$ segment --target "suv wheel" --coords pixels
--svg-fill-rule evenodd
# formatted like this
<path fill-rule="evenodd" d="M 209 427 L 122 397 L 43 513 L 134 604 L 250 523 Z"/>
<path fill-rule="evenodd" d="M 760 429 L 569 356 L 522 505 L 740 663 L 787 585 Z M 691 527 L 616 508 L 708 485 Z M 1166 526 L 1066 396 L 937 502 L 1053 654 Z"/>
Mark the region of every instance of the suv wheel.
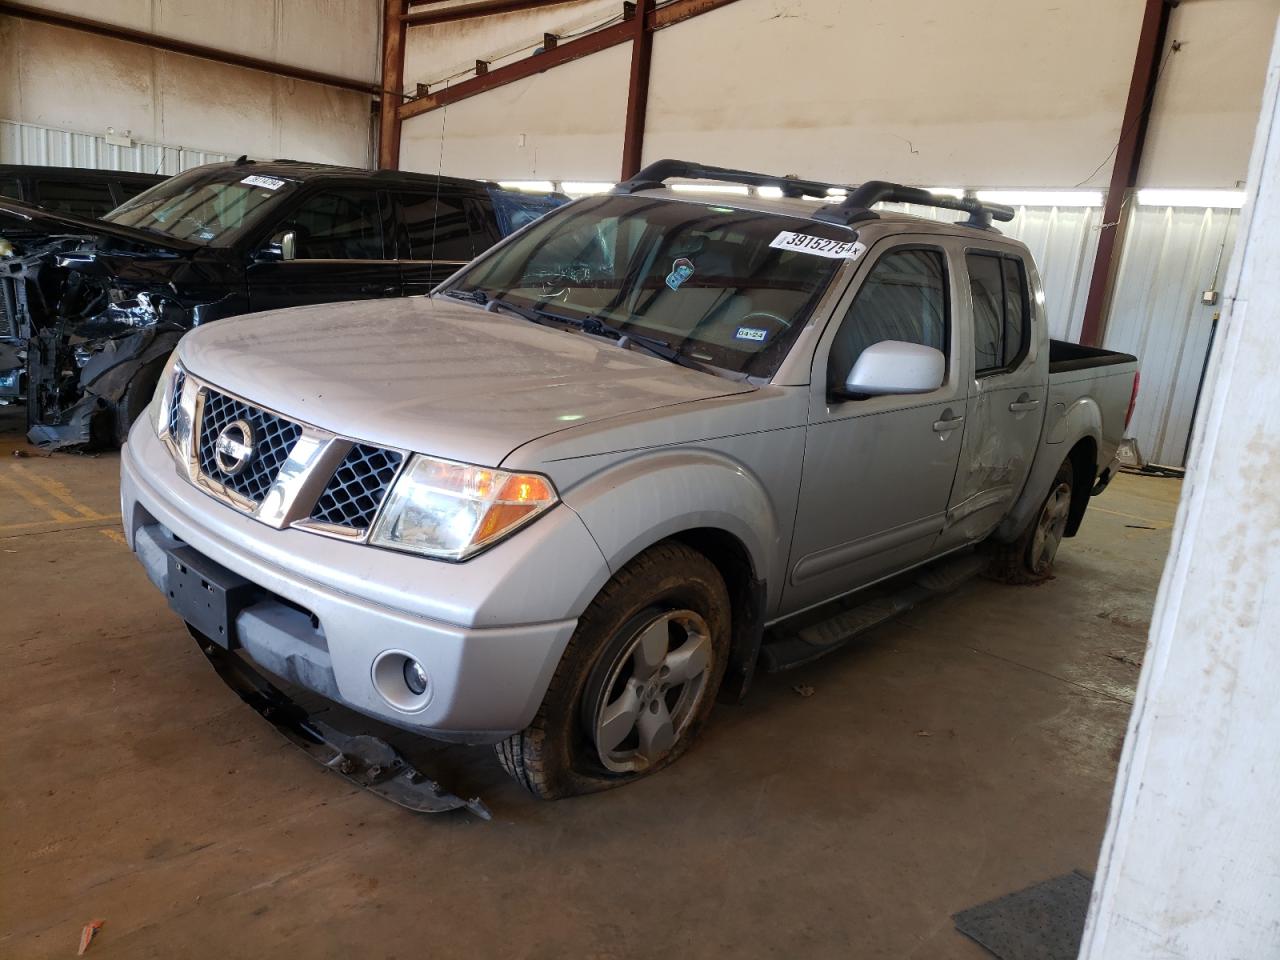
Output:
<path fill-rule="evenodd" d="M 608 582 L 581 617 L 536 716 L 528 728 L 496 745 L 497 756 L 508 773 L 537 797 L 551 799 L 610 788 L 653 773 L 675 761 L 691 744 L 709 715 L 727 663 L 730 631 L 730 601 L 724 582 L 716 569 L 704 556 L 681 544 L 668 542 L 648 549 Z"/>

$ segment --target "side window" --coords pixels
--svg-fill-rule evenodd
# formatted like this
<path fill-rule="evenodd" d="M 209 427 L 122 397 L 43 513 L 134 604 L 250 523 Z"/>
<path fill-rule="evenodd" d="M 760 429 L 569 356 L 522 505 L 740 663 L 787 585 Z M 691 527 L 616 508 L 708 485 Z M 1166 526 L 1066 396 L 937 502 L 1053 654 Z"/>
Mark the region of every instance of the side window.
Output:
<path fill-rule="evenodd" d="M 829 358 L 828 383 L 832 388 L 843 384 L 863 350 L 874 343 L 889 340 L 903 341 L 931 346 L 946 353 L 948 346 L 948 313 L 945 257 L 941 250 L 915 248 L 887 254 L 880 258 L 862 284 L 833 341 Z"/>
<path fill-rule="evenodd" d="M 338 190 L 312 196 L 306 199 L 290 218 L 290 227 L 295 233 L 295 255 L 297 259 L 380 259 L 384 258 L 381 225 L 376 191 Z"/>
<path fill-rule="evenodd" d="M 150 188 L 153 184 L 135 182 L 136 181 L 117 181 L 116 186 L 121 203 L 131 199 L 146 190 Z"/>
<path fill-rule="evenodd" d="M 469 261 L 477 253 L 464 199 L 455 193 L 441 192 L 438 198 L 433 194 L 401 194 L 397 197 L 409 244 L 409 259 Z"/>
<path fill-rule="evenodd" d="M 95 219 L 99 218 L 115 207 L 107 182 L 94 184 L 55 180 L 38 180 L 36 184 L 37 204 L 54 212 Z"/>
<path fill-rule="evenodd" d="M 1005 292 L 1005 326 L 1004 333 L 1006 362 L 1011 365 L 1016 364 L 1022 358 L 1029 334 L 1030 318 L 1028 298 L 1028 285 L 1023 261 L 1019 258 L 1004 258 L 1002 262 Z"/>
<path fill-rule="evenodd" d="M 16 178 L 0 177 L 0 196 L 7 197 L 13 199 L 21 199 L 20 195 L 19 182 Z"/>
<path fill-rule="evenodd" d="M 965 256 L 973 302 L 973 321 L 975 341 L 975 373 L 979 375 L 1011 368 L 1021 359 L 1027 338 L 1029 317 L 1025 268 L 1021 259 L 993 254 L 971 253 Z"/>

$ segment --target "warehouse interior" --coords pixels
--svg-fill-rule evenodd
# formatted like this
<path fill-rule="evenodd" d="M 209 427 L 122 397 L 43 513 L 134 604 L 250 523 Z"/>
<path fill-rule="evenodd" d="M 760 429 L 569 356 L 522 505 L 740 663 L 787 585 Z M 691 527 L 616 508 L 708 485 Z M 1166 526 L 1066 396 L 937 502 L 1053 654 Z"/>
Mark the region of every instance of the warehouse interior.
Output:
<path fill-rule="evenodd" d="M 1041 583 L 1013 586 L 980 576 L 872 627 L 827 657 L 756 678 L 741 704 L 720 704 L 687 758 L 628 787 L 542 803 L 505 776 L 489 747 L 436 742 L 377 727 L 410 762 L 462 798 L 482 797 L 490 817 L 415 814 L 316 766 L 221 683 L 138 562 L 136 531 L 122 530 L 121 452 L 33 445 L 20 398 L 0 405 L 0 703 L 11 726 L 0 759 L 0 956 L 110 956 L 730 956 L 1190 958 L 1280 956 L 1280 839 L 1265 801 L 1280 783 L 1280 767 L 1264 748 L 1280 719 L 1266 688 L 1274 653 L 1280 520 L 1270 478 L 1277 452 L 1274 322 L 1280 259 L 1280 125 L 1276 125 L 1280 0 L 480 0 L 26 0 L 0 3 L 0 186 L 7 165 L 176 175 L 212 164 L 277 160 L 490 182 L 515 195 L 596 198 L 661 158 L 852 185 L 884 180 L 1013 210 L 999 232 L 1026 246 L 1039 272 L 1048 337 L 1136 357 L 1140 371 L 1112 478 Z M 1047 913 L 1018 934 L 1043 952 L 965 933 L 957 915 L 1064 875 L 1084 880 L 1064 943 Z M 691 182 L 670 187 L 729 204 L 783 196 L 777 186 Z M 894 201 L 876 209 L 951 224 L 956 210 Z"/>

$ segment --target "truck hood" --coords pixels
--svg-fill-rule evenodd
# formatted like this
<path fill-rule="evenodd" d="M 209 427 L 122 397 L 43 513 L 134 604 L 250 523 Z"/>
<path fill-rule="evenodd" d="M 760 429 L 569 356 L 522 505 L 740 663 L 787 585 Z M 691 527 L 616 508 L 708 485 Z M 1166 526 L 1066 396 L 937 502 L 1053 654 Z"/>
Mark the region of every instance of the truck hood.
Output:
<path fill-rule="evenodd" d="M 180 341 L 179 358 L 190 373 L 256 404 L 347 437 L 488 466 L 498 466 L 514 449 L 538 437 L 617 416 L 750 391 L 755 387 L 686 368 L 594 337 L 562 331 L 446 298 L 416 297 L 302 307 L 224 320 L 192 331 Z"/>
<path fill-rule="evenodd" d="M 201 248 L 198 244 L 104 221 L 51 212 L 40 207 L 7 198 L 0 197 L 0 235 L 14 234 L 26 239 L 37 235 L 54 236 L 75 236 L 90 239 L 124 241 L 132 245 L 170 253 L 190 252 Z"/>

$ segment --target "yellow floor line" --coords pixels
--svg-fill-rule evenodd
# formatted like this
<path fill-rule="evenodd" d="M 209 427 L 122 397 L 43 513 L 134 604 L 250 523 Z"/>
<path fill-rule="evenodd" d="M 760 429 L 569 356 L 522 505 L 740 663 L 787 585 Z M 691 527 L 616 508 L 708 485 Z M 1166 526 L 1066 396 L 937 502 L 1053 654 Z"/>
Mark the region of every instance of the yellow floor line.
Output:
<path fill-rule="evenodd" d="M 30 531 L 41 532 L 58 532 L 64 530 L 93 529 L 108 523 L 117 524 L 121 522 L 121 516 L 117 515 L 104 517 L 92 521 L 81 518 L 71 518 L 66 521 L 43 520 L 4 525 L 0 525 L 0 538 L 18 536 Z"/>
<path fill-rule="evenodd" d="M 123 546 L 127 546 L 127 542 L 122 532 L 113 528 L 102 528 L 99 532 L 109 539 Z"/>
<path fill-rule="evenodd" d="M 75 510 L 87 519 L 102 519 L 103 515 L 77 500 L 63 482 L 40 475 L 23 465 L 15 464 L 12 468 L 22 476 L 39 487 L 46 493 Z"/>
<path fill-rule="evenodd" d="M 56 521 L 70 521 L 74 519 L 71 515 L 59 510 L 29 489 L 0 472 L 0 487 L 8 489 L 15 493 L 30 504 L 48 515 Z"/>

